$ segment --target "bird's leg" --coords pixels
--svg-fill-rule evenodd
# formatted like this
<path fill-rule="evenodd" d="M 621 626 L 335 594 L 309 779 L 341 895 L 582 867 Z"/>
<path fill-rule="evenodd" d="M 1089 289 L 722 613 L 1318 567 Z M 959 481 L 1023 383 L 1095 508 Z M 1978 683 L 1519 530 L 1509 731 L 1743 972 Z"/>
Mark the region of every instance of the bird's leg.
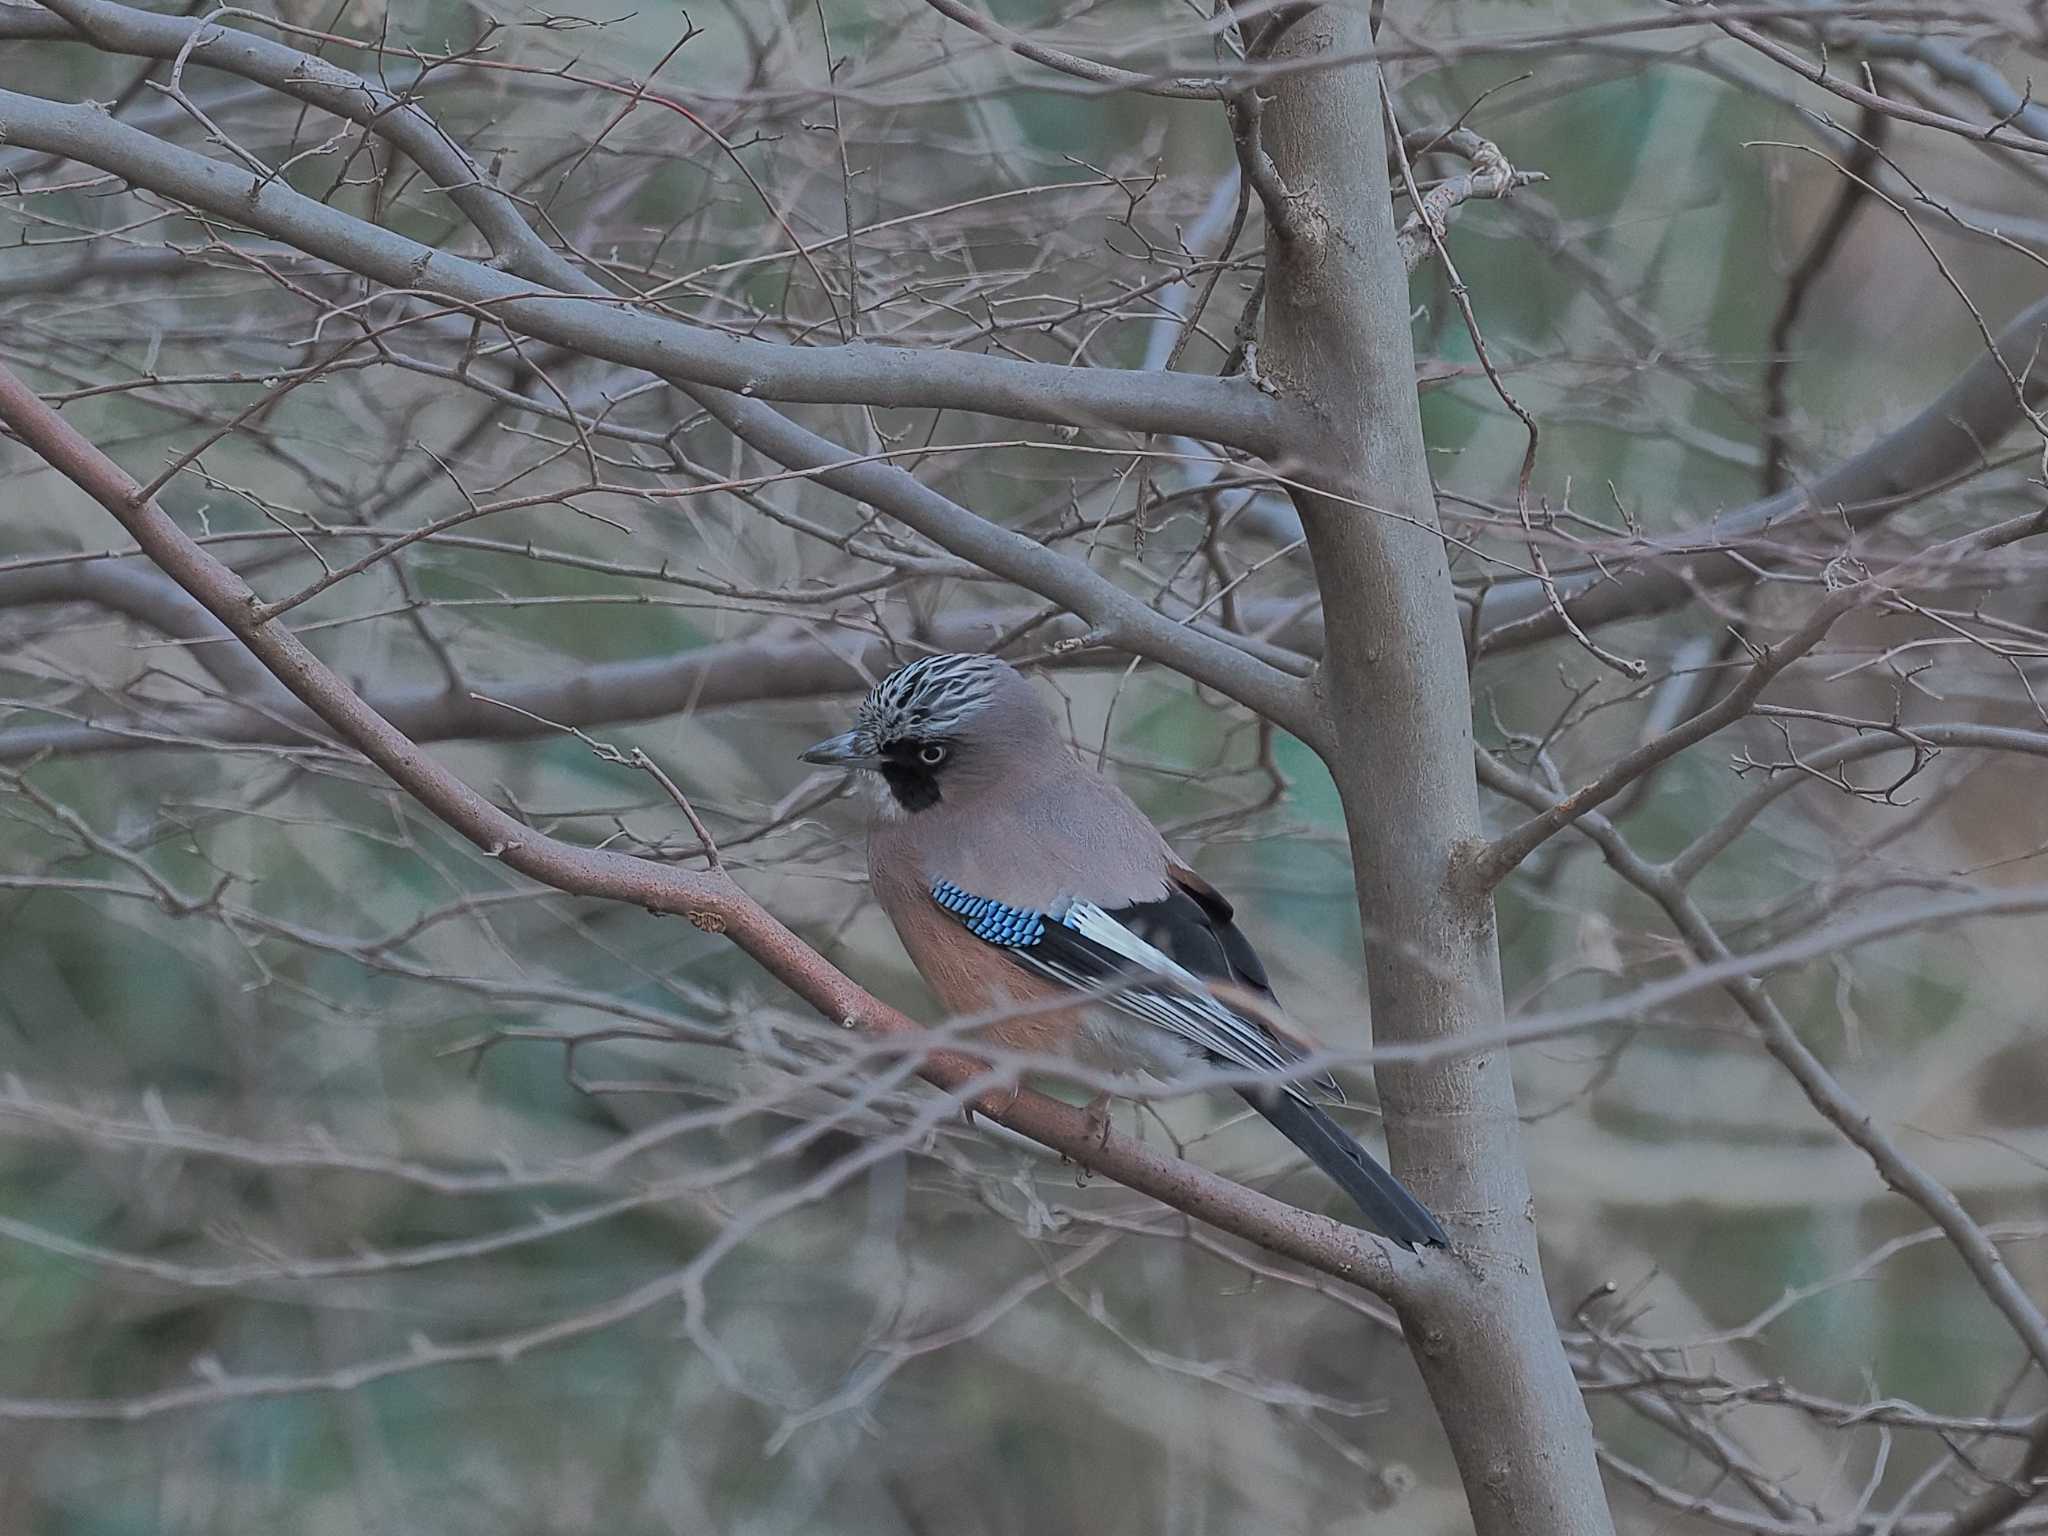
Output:
<path fill-rule="evenodd" d="M 1083 1109 L 1090 1134 L 1099 1148 L 1106 1147 L 1113 1125 L 1111 1111 L 1114 1095 L 1106 1090 L 1094 1096 Z"/>
<path fill-rule="evenodd" d="M 1012 1083 L 1002 1096 L 999 1104 L 995 1103 L 993 1093 L 985 1098 L 980 1106 L 985 1116 L 998 1121 L 1013 1108 L 1021 1094 L 1022 1088 L 1021 1083 Z M 977 1105 L 973 1103 L 962 1104 L 963 1118 L 971 1129 Z"/>

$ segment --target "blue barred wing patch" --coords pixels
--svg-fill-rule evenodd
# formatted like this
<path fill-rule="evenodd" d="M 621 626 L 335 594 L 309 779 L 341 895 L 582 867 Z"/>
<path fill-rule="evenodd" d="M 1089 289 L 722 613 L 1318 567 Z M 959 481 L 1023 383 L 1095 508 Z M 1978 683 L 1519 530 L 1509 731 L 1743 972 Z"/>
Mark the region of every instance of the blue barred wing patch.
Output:
<path fill-rule="evenodd" d="M 1044 914 L 1032 909 L 1016 907 L 988 898 L 975 896 L 949 881 L 939 880 L 932 885 L 931 894 L 935 903 L 964 923 L 970 933 L 985 942 L 1008 948 L 1028 948 L 1038 943 L 1044 936 L 1047 921 Z"/>

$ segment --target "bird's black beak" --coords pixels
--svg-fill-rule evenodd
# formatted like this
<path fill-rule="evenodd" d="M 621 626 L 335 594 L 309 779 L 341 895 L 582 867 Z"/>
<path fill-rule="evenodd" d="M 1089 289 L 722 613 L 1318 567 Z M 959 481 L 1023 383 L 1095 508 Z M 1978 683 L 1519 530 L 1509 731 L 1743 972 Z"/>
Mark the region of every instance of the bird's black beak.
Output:
<path fill-rule="evenodd" d="M 880 766 L 882 759 L 861 740 L 858 731 L 850 730 L 814 745 L 800 754 L 801 761 L 823 766 L 847 769 L 871 769 Z"/>

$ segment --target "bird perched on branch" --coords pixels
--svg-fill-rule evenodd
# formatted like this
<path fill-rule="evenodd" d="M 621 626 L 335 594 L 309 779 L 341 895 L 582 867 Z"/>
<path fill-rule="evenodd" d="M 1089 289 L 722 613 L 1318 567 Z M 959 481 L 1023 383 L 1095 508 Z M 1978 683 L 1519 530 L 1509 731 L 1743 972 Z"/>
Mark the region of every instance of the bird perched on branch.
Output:
<path fill-rule="evenodd" d="M 1094 1067 L 1168 1083 L 1200 1064 L 1272 1075 L 1237 1091 L 1346 1192 L 1373 1228 L 1405 1247 L 1447 1242 L 1436 1218 L 1315 1102 L 1343 1098 L 1329 1073 L 1302 1078 L 1302 1050 L 1254 1015 L 1273 996 L 1263 964 L 1235 923 L 1232 904 L 1173 855 L 1159 832 L 1127 796 L 1076 758 L 1047 704 L 1014 667 L 982 654 L 941 654 L 921 658 L 891 673 L 861 702 L 853 728 L 802 753 L 806 762 L 861 771 L 871 787 L 870 883 L 916 967 L 947 1009 L 963 1014 L 1015 1009 L 985 1030 L 999 1045 L 1023 1053 L 1070 1056 Z M 1080 991 L 1091 995 L 1070 1007 L 1029 1007 Z"/>

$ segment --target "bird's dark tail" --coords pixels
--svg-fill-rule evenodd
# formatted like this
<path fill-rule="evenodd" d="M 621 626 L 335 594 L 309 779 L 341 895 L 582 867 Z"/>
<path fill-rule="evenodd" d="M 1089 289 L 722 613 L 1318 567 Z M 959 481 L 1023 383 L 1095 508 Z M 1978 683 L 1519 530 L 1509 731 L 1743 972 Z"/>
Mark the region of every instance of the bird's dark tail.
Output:
<path fill-rule="evenodd" d="M 1344 1128 L 1318 1107 L 1274 1090 L 1240 1089 L 1243 1098 L 1344 1190 L 1366 1219 L 1367 1226 L 1410 1250 L 1419 1245 L 1449 1246 L 1446 1235 L 1434 1216 L 1397 1180 L 1382 1168 Z"/>

